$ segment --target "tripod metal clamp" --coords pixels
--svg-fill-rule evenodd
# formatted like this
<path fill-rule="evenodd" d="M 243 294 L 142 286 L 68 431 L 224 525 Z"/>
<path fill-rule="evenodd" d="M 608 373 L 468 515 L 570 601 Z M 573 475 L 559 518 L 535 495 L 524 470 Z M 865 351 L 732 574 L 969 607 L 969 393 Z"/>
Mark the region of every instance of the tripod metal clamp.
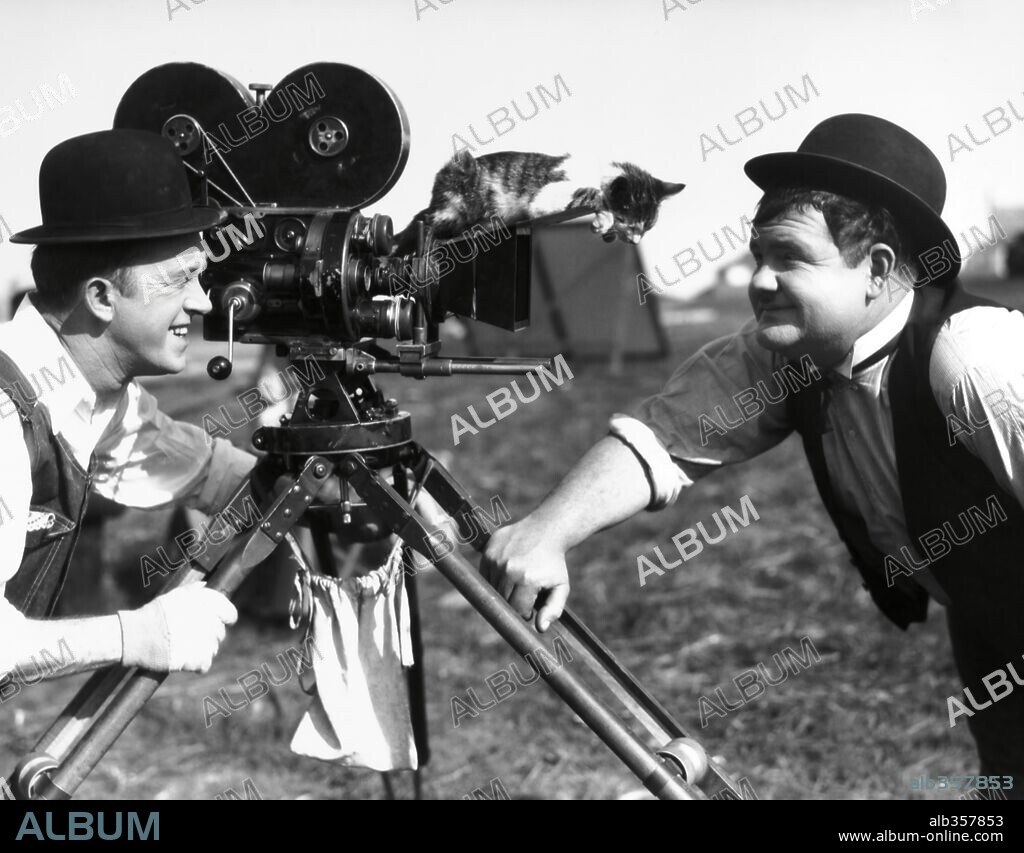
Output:
<path fill-rule="evenodd" d="M 258 529 L 249 536 L 237 560 L 223 562 L 212 576 L 208 584 L 210 588 L 229 594 L 233 593 L 252 568 L 271 554 L 281 542 L 308 508 L 327 481 L 335 467 L 323 457 L 312 456 L 306 463 L 293 484 L 277 497 L 259 524 Z"/>

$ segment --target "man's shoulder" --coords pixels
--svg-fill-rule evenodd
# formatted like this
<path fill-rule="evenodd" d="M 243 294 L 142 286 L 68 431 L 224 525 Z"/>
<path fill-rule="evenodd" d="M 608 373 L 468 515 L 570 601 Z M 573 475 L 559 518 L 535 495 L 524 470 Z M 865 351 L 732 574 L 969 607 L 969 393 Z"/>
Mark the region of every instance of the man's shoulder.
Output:
<path fill-rule="evenodd" d="M 22 360 L 19 356 L 18 340 L 9 333 L 5 335 L 12 323 L 0 324 L 0 384 L 6 380 L 10 382 L 23 379 L 26 371 L 18 362 Z"/>
<path fill-rule="evenodd" d="M 950 316 L 938 330 L 930 357 L 929 372 L 932 388 L 938 395 L 947 392 L 955 386 L 982 374 L 991 378 L 1002 377 L 1007 379 L 1024 377 L 1024 313 L 1003 305 L 986 304 L 968 307 Z"/>
<path fill-rule="evenodd" d="M 28 454 L 28 449 L 25 441 L 23 423 L 15 403 L 7 393 L 0 388 L 0 445 L 3 449 L 0 455 L 4 460 L 9 460 L 12 455 L 22 456 Z M 7 465 L 0 465 L 0 470 L 4 470 Z"/>
<path fill-rule="evenodd" d="M 993 304 L 983 304 L 968 307 L 953 314 L 942 324 L 936 336 L 933 355 L 952 356 L 959 354 L 969 357 L 1002 357 L 1012 352 L 1022 350 L 1024 343 L 1021 332 L 1024 327 L 1024 313 L 1008 306 Z"/>

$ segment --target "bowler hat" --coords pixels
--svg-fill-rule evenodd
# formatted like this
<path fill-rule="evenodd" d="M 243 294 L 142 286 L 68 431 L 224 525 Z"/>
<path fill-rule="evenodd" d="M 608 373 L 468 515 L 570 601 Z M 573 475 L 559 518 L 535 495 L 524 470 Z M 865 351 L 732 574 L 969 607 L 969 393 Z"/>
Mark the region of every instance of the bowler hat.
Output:
<path fill-rule="evenodd" d="M 87 134 L 64 141 L 48 152 L 40 166 L 39 187 L 43 225 L 13 234 L 10 242 L 44 244 L 105 242 L 152 238 L 200 232 L 225 220 L 226 211 L 193 206 L 187 174 L 172 142 L 151 131 L 116 129 Z"/>
<path fill-rule="evenodd" d="M 932 281 L 947 281 L 959 274 L 961 259 L 956 239 L 941 218 L 946 195 L 946 179 L 940 162 L 924 143 L 898 125 L 878 117 L 861 114 L 844 114 L 831 117 L 814 127 L 795 152 L 768 154 L 756 157 L 746 163 L 744 172 L 763 190 L 789 185 L 825 190 L 886 207 L 893 215 L 901 232 L 908 234 L 913 244 L 910 248 L 917 257 L 937 248 L 951 268 L 935 275 Z M 929 255 L 936 260 L 941 256 Z"/>

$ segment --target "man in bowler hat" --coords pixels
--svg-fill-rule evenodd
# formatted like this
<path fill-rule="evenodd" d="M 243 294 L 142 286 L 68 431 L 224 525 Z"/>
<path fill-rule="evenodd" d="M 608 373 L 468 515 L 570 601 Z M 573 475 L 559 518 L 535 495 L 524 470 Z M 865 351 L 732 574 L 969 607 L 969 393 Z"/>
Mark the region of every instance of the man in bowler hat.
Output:
<path fill-rule="evenodd" d="M 655 510 L 675 501 L 681 490 L 720 466 L 753 458 L 796 432 L 800 433 L 819 493 L 875 603 L 900 629 L 925 618 L 930 598 L 944 608 L 964 699 L 949 699 L 950 724 L 967 722 L 978 747 L 982 775 L 1003 777 L 1000 786 L 1010 798 L 1024 791 L 1024 575 L 1024 397 L 1011 392 L 1015 383 L 1024 390 L 1024 315 L 965 293 L 959 283 L 960 258 L 954 237 L 941 218 L 946 189 L 943 167 L 923 143 L 895 124 L 868 115 L 838 115 L 815 126 L 796 152 L 762 155 L 746 163 L 745 172 L 762 190 L 750 245 L 756 266 L 748 288 L 754 317 L 737 333 L 712 342 L 683 363 L 660 392 L 630 413 L 612 416 L 609 431 L 524 520 L 494 532 L 482 569 L 513 606 L 543 632 L 564 608 L 570 585 L 564 554 L 583 539 L 644 509 Z M 778 376 L 786 365 L 802 379 L 788 389 Z M 718 406 L 733 414 L 728 426 L 707 417 Z"/>
<path fill-rule="evenodd" d="M 15 235 L 11 242 L 36 244 L 31 263 L 36 289 L 0 331 L 0 670 L 0 675 L 35 679 L 48 652 L 46 675 L 66 674 L 118 663 L 159 671 L 207 671 L 236 612 L 229 599 L 200 583 L 178 588 L 135 610 L 84 618 L 50 619 L 68 572 L 91 490 L 128 507 L 157 507 L 180 501 L 209 513 L 220 509 L 252 468 L 254 457 L 195 427 L 169 419 L 135 377 L 177 373 L 184 369 L 190 323 L 212 307 L 198 279 L 206 264 L 198 233 L 224 220 L 224 212 L 193 206 L 186 175 L 172 144 L 151 132 L 113 129 L 74 138 L 58 145 L 45 156 L 39 174 L 43 224 Z M 21 689 L 10 677 L 0 681 L 0 700 Z"/>

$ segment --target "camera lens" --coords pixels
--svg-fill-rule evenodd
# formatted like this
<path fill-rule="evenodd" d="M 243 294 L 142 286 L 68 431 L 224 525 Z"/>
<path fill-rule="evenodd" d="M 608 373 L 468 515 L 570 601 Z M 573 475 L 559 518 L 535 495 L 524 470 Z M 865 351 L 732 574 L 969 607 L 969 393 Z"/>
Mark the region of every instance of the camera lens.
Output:
<path fill-rule="evenodd" d="M 378 255 L 386 255 L 390 254 L 394 241 L 392 220 L 389 216 L 381 214 L 376 214 L 371 219 L 370 226 L 372 237 L 374 253 Z"/>

